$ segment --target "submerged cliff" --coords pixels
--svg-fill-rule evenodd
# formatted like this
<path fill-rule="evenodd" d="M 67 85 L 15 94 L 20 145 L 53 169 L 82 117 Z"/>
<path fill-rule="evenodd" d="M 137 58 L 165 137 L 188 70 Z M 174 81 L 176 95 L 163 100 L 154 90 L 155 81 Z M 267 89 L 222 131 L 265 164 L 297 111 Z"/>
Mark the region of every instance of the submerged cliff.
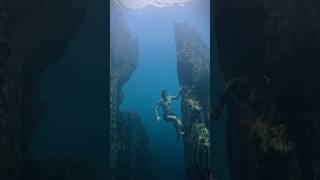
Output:
<path fill-rule="evenodd" d="M 210 109 L 210 60 L 209 49 L 200 36 L 192 26 L 186 23 L 174 23 L 177 57 L 177 62 L 179 82 L 180 86 L 183 87 L 181 104 L 182 118 L 186 134 L 184 136 L 185 160 L 186 158 L 187 175 L 188 179 L 193 180 L 199 179 L 208 180 L 212 178 L 212 172 L 210 162 L 211 151 L 210 150 L 210 133 L 209 129 Z"/>
<path fill-rule="evenodd" d="M 110 71 L 110 147 L 110 176 L 112 180 L 124 180 L 153 179 L 151 154 L 147 135 L 138 113 L 120 112 L 119 107 L 122 97 L 122 87 L 126 81 L 128 81 L 131 75 L 136 68 L 138 57 L 139 48 L 137 40 L 133 38 L 120 11 L 115 6 L 111 8 L 111 48 Z"/>
<path fill-rule="evenodd" d="M 38 117 L 42 110 L 42 107 L 38 98 L 37 85 L 42 72 L 51 64 L 57 61 L 63 53 L 70 39 L 80 25 L 85 15 L 85 0 L 81 0 L 76 2 L 72 0 L 59 0 L 55 1 L 45 0 L 34 0 L 30 1 L 12 0 L 1 0 L 0 3 L 0 155 L 0 179 L 23 179 L 23 173 L 22 165 L 28 157 L 27 148 L 31 138 L 37 128 L 38 121 Z"/>
<path fill-rule="evenodd" d="M 227 0 L 215 0 L 214 5 L 214 25 L 216 33 L 218 59 L 219 67 L 226 81 L 225 90 L 221 95 L 219 103 L 215 106 L 215 115 L 217 120 L 225 104 L 229 113 L 228 126 L 228 153 L 232 179 L 250 180 L 314 179 L 319 179 L 320 160 L 319 131 L 319 112 L 320 88 L 318 84 L 319 80 L 320 36 L 320 2 L 315 0 L 303 1 L 296 0 L 282 1 L 241 0 L 237 1 Z"/>

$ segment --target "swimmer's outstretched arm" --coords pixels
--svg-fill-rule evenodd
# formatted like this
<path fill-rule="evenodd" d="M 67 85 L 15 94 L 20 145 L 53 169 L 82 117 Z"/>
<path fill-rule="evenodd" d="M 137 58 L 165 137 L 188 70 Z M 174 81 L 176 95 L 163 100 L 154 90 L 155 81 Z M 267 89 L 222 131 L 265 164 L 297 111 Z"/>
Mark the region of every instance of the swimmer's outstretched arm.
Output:
<path fill-rule="evenodd" d="M 158 121 L 162 120 L 161 119 L 161 117 L 159 115 L 159 108 L 160 106 L 159 105 L 160 101 L 159 101 L 156 106 L 155 110 L 157 122 Z"/>
<path fill-rule="evenodd" d="M 180 98 L 183 87 L 182 86 L 179 90 L 178 95 L 176 96 L 171 96 L 171 99 L 174 100 L 178 100 Z"/>

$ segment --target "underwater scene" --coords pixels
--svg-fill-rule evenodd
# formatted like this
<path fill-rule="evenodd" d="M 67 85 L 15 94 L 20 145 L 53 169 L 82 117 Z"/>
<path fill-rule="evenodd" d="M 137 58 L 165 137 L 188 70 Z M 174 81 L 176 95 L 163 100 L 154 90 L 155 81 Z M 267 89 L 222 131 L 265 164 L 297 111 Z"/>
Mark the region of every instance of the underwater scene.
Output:
<path fill-rule="evenodd" d="M 281 0 L 273 1 L 251 0 L 30 0 L 0 0 L 0 180 L 320 180 L 320 23 L 320 0 Z"/>
<path fill-rule="evenodd" d="M 107 7 L 109 3 L 99 0 L 79 0 L 75 1 L 65 0 L 34 0 L 26 1 L 16 0 L 4 1 L 0 0 L 0 7 L 0 158 L 0 180 L 84 180 L 107 179 L 108 155 L 107 135 L 106 110 L 108 106 L 106 96 L 108 90 L 106 81 L 107 55 L 108 40 L 107 25 L 109 20 Z"/>
<path fill-rule="evenodd" d="M 110 92 L 111 136 L 110 173 L 111 179 L 178 179 L 186 179 L 186 176 L 203 179 L 210 179 L 210 135 L 209 131 L 210 107 L 210 0 L 177 2 L 137 1 L 111 1 L 110 35 L 111 41 L 110 46 L 111 50 L 110 75 L 111 81 Z"/>

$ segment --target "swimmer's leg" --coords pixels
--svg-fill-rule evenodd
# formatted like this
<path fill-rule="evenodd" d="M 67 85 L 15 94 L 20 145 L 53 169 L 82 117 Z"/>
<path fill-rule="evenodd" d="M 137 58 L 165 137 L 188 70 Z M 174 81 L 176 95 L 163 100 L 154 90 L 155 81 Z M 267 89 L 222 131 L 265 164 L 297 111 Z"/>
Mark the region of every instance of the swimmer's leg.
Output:
<path fill-rule="evenodd" d="M 184 135 L 185 133 L 183 130 L 183 125 L 179 118 L 178 118 L 175 116 L 169 116 L 171 115 L 167 116 L 167 118 L 173 121 L 176 131 L 178 135 Z"/>

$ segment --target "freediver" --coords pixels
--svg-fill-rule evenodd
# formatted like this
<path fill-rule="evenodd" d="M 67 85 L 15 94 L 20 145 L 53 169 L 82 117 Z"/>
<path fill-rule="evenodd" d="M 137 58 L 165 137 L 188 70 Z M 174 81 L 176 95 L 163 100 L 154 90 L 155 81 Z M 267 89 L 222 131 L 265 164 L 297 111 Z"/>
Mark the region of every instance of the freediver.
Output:
<path fill-rule="evenodd" d="M 181 121 L 172 110 L 171 106 L 172 100 L 177 100 L 180 98 L 181 94 L 182 89 L 181 87 L 177 96 L 170 96 L 168 95 L 166 90 L 162 90 L 161 93 L 161 98 L 157 104 L 155 110 L 156 115 L 156 119 L 159 123 L 161 119 L 161 118 L 159 115 L 159 111 L 160 107 L 162 108 L 164 120 L 168 121 L 169 122 L 173 122 L 176 130 L 177 136 L 177 143 L 179 140 L 181 135 L 182 137 L 185 133 L 183 130 L 183 125 Z"/>

